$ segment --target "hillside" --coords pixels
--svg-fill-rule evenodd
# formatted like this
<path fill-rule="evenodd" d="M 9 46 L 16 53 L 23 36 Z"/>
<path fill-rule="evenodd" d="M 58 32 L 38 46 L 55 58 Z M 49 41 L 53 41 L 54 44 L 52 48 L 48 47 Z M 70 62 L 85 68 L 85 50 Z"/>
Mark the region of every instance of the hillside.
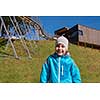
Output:
<path fill-rule="evenodd" d="M 33 41 L 31 41 L 31 43 L 30 50 L 32 58 L 33 59 L 29 59 L 26 52 L 23 48 L 21 44 L 20 46 L 20 41 L 15 41 L 14 44 L 17 51 L 17 53 L 20 58 L 21 59 L 15 59 L 13 55 L 13 51 L 10 44 L 7 46 L 9 47 L 5 48 L 5 43 L 7 42 L 1 42 L 1 39 L 0 41 L 0 82 L 13 83 L 25 83 L 23 82 L 32 83 L 38 83 L 40 75 L 41 67 L 43 63 L 47 57 L 48 56 L 54 52 L 54 41 L 41 40 L 34 43 L 36 44 L 35 46 Z M 82 81 L 82 82 L 87 83 L 91 83 L 100 82 L 100 50 L 93 49 L 89 48 L 85 48 L 80 46 L 75 46 L 77 45 L 70 44 L 69 48 L 72 58 L 74 58 L 74 59 L 76 63 L 79 67 L 81 73 Z M 27 42 L 27 45 L 30 44 L 28 40 Z"/>

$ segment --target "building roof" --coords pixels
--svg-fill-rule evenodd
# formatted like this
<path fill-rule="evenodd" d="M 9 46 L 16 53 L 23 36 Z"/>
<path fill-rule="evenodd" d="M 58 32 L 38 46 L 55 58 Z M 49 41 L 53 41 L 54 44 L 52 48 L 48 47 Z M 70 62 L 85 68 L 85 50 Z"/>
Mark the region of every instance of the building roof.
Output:
<path fill-rule="evenodd" d="M 59 29 L 54 32 L 56 35 L 62 35 L 63 33 L 67 33 L 69 29 L 66 27 L 62 27 L 64 28 Z"/>

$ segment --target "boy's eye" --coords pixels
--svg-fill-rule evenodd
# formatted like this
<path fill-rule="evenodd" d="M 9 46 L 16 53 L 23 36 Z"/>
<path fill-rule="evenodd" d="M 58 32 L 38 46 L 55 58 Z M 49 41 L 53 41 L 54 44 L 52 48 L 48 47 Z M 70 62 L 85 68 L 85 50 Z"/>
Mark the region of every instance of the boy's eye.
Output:
<path fill-rule="evenodd" d="M 66 46 L 62 45 L 62 49 L 63 48 Z"/>
<path fill-rule="evenodd" d="M 56 45 L 56 47 L 59 47 L 59 45 Z"/>

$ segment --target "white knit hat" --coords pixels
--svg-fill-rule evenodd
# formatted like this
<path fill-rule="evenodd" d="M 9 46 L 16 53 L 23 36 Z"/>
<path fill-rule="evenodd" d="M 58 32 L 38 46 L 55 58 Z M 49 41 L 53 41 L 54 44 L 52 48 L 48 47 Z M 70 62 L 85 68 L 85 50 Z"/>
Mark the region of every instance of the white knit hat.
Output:
<path fill-rule="evenodd" d="M 67 51 L 68 51 L 68 39 L 63 36 L 60 36 L 56 41 L 56 45 L 61 43 L 62 44 L 64 45 Z"/>

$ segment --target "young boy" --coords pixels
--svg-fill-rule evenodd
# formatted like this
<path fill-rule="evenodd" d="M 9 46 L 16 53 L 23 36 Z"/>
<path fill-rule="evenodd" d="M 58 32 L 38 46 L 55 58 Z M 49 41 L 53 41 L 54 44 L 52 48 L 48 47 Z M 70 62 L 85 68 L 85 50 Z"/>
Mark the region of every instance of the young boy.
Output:
<path fill-rule="evenodd" d="M 49 83 L 47 82 L 52 83 L 80 83 L 81 81 L 80 72 L 77 66 L 71 57 L 67 54 L 68 52 L 68 42 L 67 38 L 66 38 L 63 36 L 59 37 L 56 41 L 55 49 L 55 53 L 49 56 L 43 65 L 42 68 L 40 76 L 40 82 L 43 83 Z"/>

